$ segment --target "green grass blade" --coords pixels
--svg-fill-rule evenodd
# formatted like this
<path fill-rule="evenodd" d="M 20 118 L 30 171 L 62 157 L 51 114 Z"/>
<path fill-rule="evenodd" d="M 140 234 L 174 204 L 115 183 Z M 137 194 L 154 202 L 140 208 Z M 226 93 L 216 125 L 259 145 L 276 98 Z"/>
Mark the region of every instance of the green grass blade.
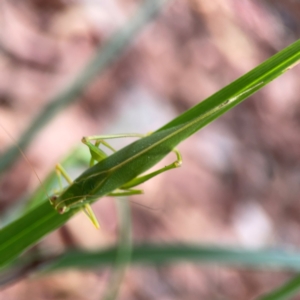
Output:
<path fill-rule="evenodd" d="M 164 244 L 155 244 L 145 243 L 128 248 L 128 252 L 126 248 L 122 247 L 123 251 L 129 253 L 131 258 L 130 263 L 133 265 L 147 265 L 152 266 L 157 265 L 182 263 L 205 264 L 211 264 L 230 267 L 264 270 L 277 270 L 300 271 L 300 253 L 276 250 L 248 250 L 190 244 L 180 244 L 176 243 Z M 28 265 L 37 267 L 31 268 L 31 272 L 36 271 L 48 272 L 71 268 L 80 268 L 85 269 L 113 267 L 120 256 L 120 250 L 119 246 L 115 246 L 109 248 L 96 251 L 68 251 L 61 255 L 56 257 L 36 257 L 26 258 L 25 264 L 20 260 L 14 265 L 5 270 L 4 274 L 1 278 L 3 283 L 8 281 L 5 277 L 12 273 L 10 270 L 14 270 L 15 267 L 28 269 Z M 298 276 L 287 284 L 270 295 L 262 296 L 267 298 L 262 298 L 259 300 L 284 299 L 279 297 L 286 297 L 293 294 L 297 291 L 300 281 L 300 277 Z M 38 261 L 40 264 L 32 264 L 31 261 Z M 126 264 L 128 258 L 126 253 Z M 278 298 L 270 298 L 272 296 Z"/>
<path fill-rule="evenodd" d="M 273 56 L 252 70 L 225 87 L 195 106 L 188 110 L 159 129 L 159 131 L 183 124 L 196 118 L 201 114 L 205 114 L 219 106 L 221 108 L 205 120 L 201 125 L 202 127 L 218 117 L 235 106 L 255 92 L 263 87 L 276 78 L 295 66 L 300 61 L 300 39 Z M 222 109 L 222 104 L 229 100 L 230 103 L 225 104 Z"/>
<path fill-rule="evenodd" d="M 289 299 L 298 293 L 299 293 L 300 287 L 300 275 L 298 275 L 293 278 L 280 287 L 274 290 L 269 293 L 262 296 L 257 299 L 259 300 L 282 300 Z"/>
<path fill-rule="evenodd" d="M 283 251 L 265 250 L 259 250 L 255 251 L 247 250 L 239 250 L 235 249 L 183 244 L 169 244 L 165 245 L 145 244 L 136 245 L 132 248 L 131 259 L 131 264 L 146 264 L 150 265 L 163 264 L 172 264 L 181 262 L 202 263 L 211 263 L 229 266 L 243 267 L 259 269 L 280 269 L 300 271 L 300 253 L 292 253 Z M 93 252 L 70 251 L 54 260 L 47 266 L 47 270 L 55 270 L 69 268 L 88 268 L 112 266 L 115 260 L 117 253 L 117 246 L 104 250 Z"/>
<path fill-rule="evenodd" d="M 60 227 L 79 210 L 73 210 L 63 215 L 58 214 L 53 208 L 48 201 L 38 206 L 7 226 L 0 230 L 0 251 L 1 255 L 0 260 L 0 267 L 1 267 L 8 263 L 19 255 L 30 246 L 36 243 L 46 234 Z"/>
<path fill-rule="evenodd" d="M 59 94 L 49 101 L 49 103 L 38 116 L 22 136 L 17 145 L 24 150 L 30 143 L 33 138 L 43 126 L 44 126 L 60 111 L 65 107 L 75 101 L 88 84 L 97 76 L 105 71 L 116 59 L 120 58 L 121 54 L 144 26 L 158 13 L 163 5 L 170 0 L 146 0 L 134 17 L 130 18 L 129 22 L 118 31 L 114 35 L 105 45 L 101 45 L 97 50 L 96 54 L 75 79 Z M 12 146 L 1 156 L 0 163 L 0 173 L 10 166 L 17 158 L 20 154 L 19 150 L 16 146 Z"/>
<path fill-rule="evenodd" d="M 103 298 L 101 299 L 108 300 L 112 300 L 117 299 L 120 287 L 126 272 L 127 267 L 129 264 L 131 259 L 132 243 L 131 218 L 130 210 L 130 206 L 127 199 L 123 199 L 119 202 L 117 198 L 117 204 L 119 220 L 119 231 L 118 246 L 115 259 L 109 284 Z"/>
<path fill-rule="evenodd" d="M 115 153 L 86 171 L 74 181 L 74 183 L 61 197 L 68 200 L 70 205 L 74 203 L 74 198 L 88 194 L 91 202 L 123 185 L 150 168 L 163 158 L 178 144 L 195 132 L 240 102 L 273 79 L 279 76 L 300 59 L 300 41 L 297 41 L 236 81 L 226 87 L 193 108 L 189 110 L 149 136 L 133 143 Z M 43 203 L 16 221 L 4 228 L 0 232 L 0 266 L 4 265 L 14 258 L 45 235 L 58 227 L 68 220 L 77 210 L 72 210 L 67 214 L 59 215 L 49 203 Z M 35 231 L 32 235 L 30 230 Z"/>

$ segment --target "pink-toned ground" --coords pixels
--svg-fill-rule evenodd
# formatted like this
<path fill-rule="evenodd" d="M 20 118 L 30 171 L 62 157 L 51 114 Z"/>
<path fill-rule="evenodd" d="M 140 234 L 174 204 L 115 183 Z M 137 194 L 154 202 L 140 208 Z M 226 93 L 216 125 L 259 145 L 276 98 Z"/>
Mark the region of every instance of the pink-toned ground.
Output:
<path fill-rule="evenodd" d="M 298 249 L 300 245 L 300 207 L 298 203 L 300 189 L 299 80 L 300 70 L 298 66 L 285 74 L 251 98 L 190 138 L 179 146 L 184 162 L 182 167 L 159 176 L 143 185 L 145 195 L 132 197 L 133 201 L 146 206 L 151 209 L 132 204 L 133 237 L 135 241 L 171 242 L 176 241 L 252 248 L 275 247 Z M 35 139 L 26 153 L 37 172 L 44 177 L 63 156 L 86 135 L 123 132 L 148 132 L 157 128 L 180 113 L 196 104 L 240 76 L 295 40 L 299 32 L 300 5 L 295 1 L 249 1 L 227 0 L 203 1 L 199 0 L 179 1 L 173 0 L 164 10 L 160 17 L 137 37 L 134 44 L 111 69 L 94 81 L 76 103 L 59 114 Z M 50 99 L 78 73 L 90 58 L 98 44 L 103 44 L 107 38 L 133 14 L 139 1 L 42 1 L 32 0 L 25 3 L 21 1 L 3 2 L 0 7 L 0 122 L 16 139 Z M 292 275 L 275 271 L 255 271 L 209 265 L 182 264 L 162 267 L 131 267 L 122 285 L 119 299 L 250 299 L 283 283 Z M 0 292 L 0 299 L 100 299 L 106 286 L 108 275 L 106 271 L 90 272 L 66 271 L 62 273 L 26 279 Z M 102 231 L 95 231 L 84 215 L 78 215 L 66 225 L 67 232 L 78 247 L 95 248 L 112 244 L 116 238 L 117 220 L 113 200 L 105 198 L 94 206 L 102 226 Z M 39 184 L 26 162 L 20 161 L 0 179 L 0 208 L 4 212 L 25 192 L 31 190 Z M 62 248 L 67 244 L 64 230 L 52 234 L 40 244 L 43 249 Z M 0 128 L 0 151 L 13 142 Z"/>

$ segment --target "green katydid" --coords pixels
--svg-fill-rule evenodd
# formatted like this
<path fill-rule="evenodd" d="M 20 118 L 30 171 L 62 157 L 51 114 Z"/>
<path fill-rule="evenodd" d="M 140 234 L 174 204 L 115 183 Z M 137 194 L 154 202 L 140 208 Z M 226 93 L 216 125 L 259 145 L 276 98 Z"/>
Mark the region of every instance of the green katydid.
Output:
<path fill-rule="evenodd" d="M 56 171 L 63 176 L 70 184 L 63 192 L 50 198 L 50 202 L 59 213 L 63 214 L 71 209 L 80 207 L 90 219 L 96 228 L 100 228 L 98 222 L 89 204 L 93 202 L 101 196 L 123 196 L 143 193 L 141 190 L 131 189 L 134 187 L 146 181 L 163 172 L 180 166 L 182 162 L 181 154 L 175 148 L 180 142 L 200 129 L 208 119 L 226 109 L 241 97 L 259 87 L 264 83 L 260 82 L 250 88 L 245 90 L 238 95 L 230 98 L 226 100 L 218 106 L 197 117 L 192 121 L 167 129 L 163 129 L 148 135 L 134 134 L 126 134 L 108 135 L 84 137 L 81 141 L 89 147 L 91 155 L 90 166 L 92 167 L 87 170 L 73 182 L 59 164 Z M 109 139 L 120 138 L 123 137 L 139 137 L 141 139 L 116 152 L 104 139 Z M 172 163 L 156 171 L 146 175 L 139 176 L 152 167 L 171 151 L 175 152 L 177 159 Z M 99 147 L 100 143 L 115 153 L 108 157 Z M 127 169 L 128 164 L 133 165 L 129 174 L 124 174 L 123 169 Z M 90 142 L 95 140 L 95 144 Z"/>
<path fill-rule="evenodd" d="M 81 194 L 76 196 L 64 197 L 60 195 L 63 190 L 61 178 L 62 177 L 69 183 L 70 187 L 75 188 L 85 180 L 87 186 L 95 187 L 94 186 L 99 184 L 101 189 L 101 182 L 105 181 L 110 172 L 103 172 L 102 181 L 98 182 L 99 178 L 95 178 L 91 177 L 83 178 L 81 180 L 73 182 L 63 167 L 59 164 L 56 165 L 56 171 L 59 181 L 60 189 L 60 193 L 50 197 L 50 202 L 58 212 L 62 214 L 73 208 L 82 207 L 84 212 L 92 222 L 97 229 L 100 227 L 96 217 L 89 204 L 86 204 L 88 198 L 91 191 L 90 189 L 82 189 Z M 99 147 L 101 144 L 115 153 L 115 149 L 104 140 L 127 137 L 136 137 L 141 138 L 145 136 L 143 134 L 121 134 L 109 135 L 91 136 L 82 138 L 82 142 L 89 148 L 91 156 L 90 163 L 90 167 L 94 166 L 96 162 L 98 163 L 107 158 L 107 154 L 101 149 Z M 182 163 L 182 159 L 179 150 L 173 149 L 177 158 L 174 162 L 158 170 L 142 176 L 137 177 L 122 185 L 114 191 L 107 194 L 109 196 L 127 196 L 144 193 L 143 191 L 138 189 L 132 189 L 135 187 L 157 175 L 168 170 L 179 167 Z M 90 141 L 95 141 L 95 144 L 94 144 Z"/>
<path fill-rule="evenodd" d="M 93 202 L 100 197 L 105 195 L 114 196 L 120 196 L 138 194 L 142 192 L 141 190 L 136 190 L 132 188 L 146 181 L 163 172 L 180 166 L 182 162 L 181 155 L 175 148 L 180 142 L 197 131 L 202 127 L 209 118 L 213 118 L 223 110 L 227 109 L 247 93 L 251 93 L 253 89 L 257 89 L 264 83 L 260 82 L 255 85 L 245 90 L 238 95 L 230 98 L 224 101 L 219 105 L 209 110 L 205 113 L 182 125 L 160 130 L 148 135 L 134 134 L 123 134 L 83 137 L 82 142 L 88 146 L 91 154 L 90 168 L 86 171 L 73 182 L 67 175 L 60 165 L 57 166 L 57 172 L 63 176 L 71 185 L 58 195 L 51 196 L 50 202 L 59 213 L 63 214 L 74 208 L 82 208 L 91 221 L 98 229 L 99 225 L 89 204 Z M 117 152 L 104 139 L 120 138 L 121 137 L 140 137 L 141 139 L 123 148 Z M 176 161 L 167 166 L 149 174 L 140 176 L 152 167 L 173 150 L 177 157 Z M 111 156 L 107 156 L 99 147 L 100 143 L 114 152 Z M 127 165 L 131 166 L 129 171 Z M 90 142 L 95 140 L 95 144 Z"/>

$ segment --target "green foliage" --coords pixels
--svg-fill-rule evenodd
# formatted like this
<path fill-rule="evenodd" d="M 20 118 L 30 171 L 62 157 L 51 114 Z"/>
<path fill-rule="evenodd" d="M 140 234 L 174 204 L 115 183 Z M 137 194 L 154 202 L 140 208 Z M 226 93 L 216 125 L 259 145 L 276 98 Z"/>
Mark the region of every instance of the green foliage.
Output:
<path fill-rule="evenodd" d="M 291 299 L 291 297 L 297 293 L 300 287 L 300 277 L 299 275 L 293 278 L 282 286 L 259 298 L 258 300 L 278 300 Z"/>
<path fill-rule="evenodd" d="M 166 156 L 174 147 L 205 126 L 241 102 L 295 65 L 300 60 L 300 41 L 297 41 L 243 76 L 157 130 L 152 134 L 125 147 L 88 169 L 75 180 L 74 184 L 61 195 L 69 201 L 69 205 L 73 203 L 75 198 L 88 195 L 87 199 L 91 203 L 97 199 L 115 190 L 148 170 Z M 300 268 L 299 255 L 288 256 L 287 254 L 267 251 L 254 252 L 201 247 L 190 245 L 162 246 L 149 245 L 134 247 L 132 253 L 132 262 L 163 263 L 169 263 L 181 260 L 189 261 L 218 262 L 256 267 L 272 265 L 295 270 Z M 0 230 L 0 267 L 6 266 L 10 263 L 27 249 L 35 244 L 43 237 L 61 226 L 80 210 L 80 208 L 73 209 L 62 215 L 57 213 L 50 204 L 47 198 L 41 201 L 34 198 L 34 205 L 19 218 Z M 27 145 L 37 130 L 60 108 L 64 106 L 77 96 L 96 74 L 111 62 L 111 56 L 104 57 L 102 62 L 97 55 L 80 77 L 73 85 L 58 97 L 59 101 L 48 109 L 49 115 L 42 114 L 35 122 L 30 132 L 26 134 L 20 144 L 23 147 Z M 54 260 L 51 264 L 52 269 L 71 267 L 87 267 L 112 264 L 116 258 L 117 248 L 113 248 L 93 253 L 83 253 L 77 252 L 69 253 Z M 130 26 L 127 29 L 131 36 L 156 12 L 163 1 L 153 1 L 151 5 L 146 1 L 149 7 L 145 10 L 146 14 L 139 14 L 134 23 L 138 27 Z M 261 299 L 286 299 L 287 292 L 295 292 L 299 287 L 299 280 L 295 280 L 285 287 Z M 123 32 L 114 42 L 117 54 L 128 42 Z M 11 162 L 15 159 L 16 153 L 7 159 L 6 155 L 4 160 Z M 120 264 L 128 262 L 128 257 L 122 257 Z M 63 104 L 55 105 L 63 99 Z M 123 42 L 122 46 L 117 47 L 119 42 Z"/>
<path fill-rule="evenodd" d="M 258 250 L 254 251 L 241 249 L 225 248 L 208 246 L 177 244 L 156 245 L 154 244 L 142 244 L 133 246 L 131 254 L 131 264 L 146 264 L 150 265 L 159 264 L 171 264 L 175 262 L 213 263 L 224 264 L 222 265 L 246 266 L 252 268 L 267 268 L 271 269 L 280 268 L 287 270 L 300 271 L 300 253 L 294 253 L 286 251 L 264 250 Z M 74 251 L 68 252 L 56 258 L 49 263 L 47 267 L 48 270 L 55 270 L 75 267 L 82 268 L 92 268 L 102 266 L 109 266 L 113 264 L 118 250 L 115 246 L 111 248 L 92 252 Z"/>
<path fill-rule="evenodd" d="M 89 191 L 91 202 L 95 201 L 95 197 L 103 196 L 119 187 L 149 169 L 163 158 L 178 144 L 207 124 L 236 105 L 275 78 L 282 74 L 300 59 L 300 41 L 297 41 L 248 73 L 207 99 L 181 115 L 149 136 L 141 139 L 125 147 L 89 169 L 76 179 L 75 182 L 83 183 L 87 180 L 100 180 L 104 183 Z M 53 208 L 48 201 L 46 201 L 0 231 L 0 238 L 2 242 L 0 248 L 0 266 L 4 265 L 17 256 L 44 236 L 62 225 L 79 210 L 73 209 L 62 215 L 58 214 Z M 71 186 L 66 192 L 66 197 L 71 198 L 75 196 L 74 192 L 78 191 L 78 196 L 84 195 L 82 189 L 75 189 Z"/>

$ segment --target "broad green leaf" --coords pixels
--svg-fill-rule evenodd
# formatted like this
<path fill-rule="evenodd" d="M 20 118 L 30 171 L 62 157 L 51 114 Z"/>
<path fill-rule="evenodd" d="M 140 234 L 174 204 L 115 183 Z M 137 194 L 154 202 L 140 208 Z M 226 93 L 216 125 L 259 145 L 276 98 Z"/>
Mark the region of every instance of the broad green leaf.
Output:
<path fill-rule="evenodd" d="M 74 181 L 73 185 L 62 194 L 60 198 L 71 204 L 75 201 L 75 197 L 82 197 L 87 196 L 90 202 L 118 188 L 149 169 L 169 153 L 174 147 L 204 126 L 225 112 L 230 109 L 296 64 L 300 58 L 300 41 L 297 41 L 262 64 L 193 108 L 184 113 L 152 134 L 123 148 L 86 171 Z M 60 226 L 79 210 L 74 209 L 62 215 L 58 214 L 47 201 L 0 231 L 0 266 L 4 265 L 17 256 L 45 235 Z"/>

